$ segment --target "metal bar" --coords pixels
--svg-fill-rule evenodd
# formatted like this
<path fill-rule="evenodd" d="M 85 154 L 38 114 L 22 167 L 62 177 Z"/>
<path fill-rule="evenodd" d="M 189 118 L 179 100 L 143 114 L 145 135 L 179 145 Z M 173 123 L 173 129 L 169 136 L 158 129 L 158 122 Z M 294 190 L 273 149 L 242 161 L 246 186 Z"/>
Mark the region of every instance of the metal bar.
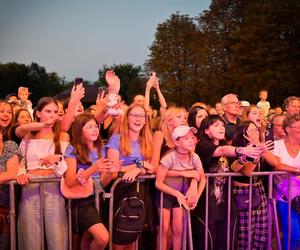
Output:
<path fill-rule="evenodd" d="M 160 195 L 160 218 L 159 233 L 160 238 L 159 239 L 159 250 L 162 250 L 163 238 L 163 230 L 162 226 L 163 216 L 163 192 L 161 192 Z"/>
<path fill-rule="evenodd" d="M 205 250 L 209 249 L 208 248 L 208 213 L 209 215 L 208 210 L 208 197 L 209 191 L 208 193 L 209 189 L 209 176 L 207 176 L 206 183 L 206 190 L 205 207 Z M 212 249 L 212 246 L 211 247 Z"/>
<path fill-rule="evenodd" d="M 272 217 L 273 213 L 272 208 L 272 175 L 271 173 L 268 177 L 268 193 L 267 197 L 268 211 L 268 236 L 267 249 L 271 249 L 272 243 Z"/>
<path fill-rule="evenodd" d="M 40 220 L 41 226 L 41 249 L 44 250 L 44 241 L 45 237 L 44 232 L 44 186 L 42 182 L 39 187 L 40 187 L 40 218 L 41 222 Z"/>
<path fill-rule="evenodd" d="M 193 250 L 193 241 L 192 230 L 191 221 L 190 210 L 187 210 L 188 228 L 188 238 L 189 250 Z"/>
<path fill-rule="evenodd" d="M 251 207 L 252 205 L 252 190 L 253 186 L 252 179 L 253 179 L 251 174 L 250 176 L 249 191 L 249 199 L 248 216 L 248 221 L 247 225 L 248 229 L 248 250 L 251 250 L 252 237 L 251 233 L 252 229 L 251 231 L 252 224 L 251 226 L 252 209 Z"/>
<path fill-rule="evenodd" d="M 113 232 L 113 219 L 114 211 L 113 213 L 114 206 L 113 201 L 114 203 L 114 194 L 113 196 L 116 186 L 123 180 L 120 178 L 118 178 L 113 184 L 110 190 L 111 198 L 110 196 L 109 209 L 109 249 L 112 250 L 113 248 L 112 242 Z"/>
<path fill-rule="evenodd" d="M 288 250 L 290 250 L 291 244 L 291 208 L 292 210 L 291 205 L 291 174 L 289 174 L 288 177 L 288 243 L 287 241 L 288 245 Z"/>
<path fill-rule="evenodd" d="M 186 250 L 187 240 L 187 212 L 185 208 L 183 206 L 182 208 L 182 230 L 183 228 L 182 233 L 182 245 L 181 249 L 184 250 Z"/>
<path fill-rule="evenodd" d="M 9 214 L 10 224 L 10 249 L 12 250 L 16 250 L 16 236 L 15 211 L 15 204 L 14 187 L 14 183 L 10 182 L 9 185 L 9 194 L 10 200 L 9 198 L 10 204 Z"/>
<path fill-rule="evenodd" d="M 69 245 L 68 249 L 69 247 L 69 250 L 72 250 L 72 215 L 71 204 L 72 200 L 70 199 L 68 199 L 68 234 L 69 238 L 68 239 Z"/>
<path fill-rule="evenodd" d="M 230 247 L 231 231 L 232 233 L 231 228 L 231 184 L 232 184 L 231 180 L 231 176 L 229 176 L 228 179 L 228 191 L 227 189 L 228 194 L 227 209 L 227 230 L 226 249 L 229 250 L 230 250 Z"/>

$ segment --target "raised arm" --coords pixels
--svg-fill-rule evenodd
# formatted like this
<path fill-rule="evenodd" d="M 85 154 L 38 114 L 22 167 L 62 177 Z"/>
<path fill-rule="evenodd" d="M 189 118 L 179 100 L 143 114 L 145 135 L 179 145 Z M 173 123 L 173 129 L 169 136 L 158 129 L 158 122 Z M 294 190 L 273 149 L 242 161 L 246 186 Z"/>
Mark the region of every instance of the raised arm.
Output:
<path fill-rule="evenodd" d="M 167 108 L 167 104 L 163 95 L 160 89 L 158 78 L 157 78 L 155 74 L 155 80 L 154 85 L 153 85 L 155 89 L 156 89 L 160 104 L 160 111 L 161 115 L 165 112 Z"/>
<path fill-rule="evenodd" d="M 64 117 L 63 118 L 61 122 L 61 131 L 66 132 L 67 132 L 70 130 L 75 114 L 76 109 L 78 104 L 79 104 L 81 99 L 84 97 L 85 91 L 83 86 L 82 83 L 81 84 L 74 86 L 76 85 L 73 85 L 71 92 L 70 100 Z"/>
<path fill-rule="evenodd" d="M 42 129 L 46 126 L 46 123 L 42 122 L 33 122 L 29 123 L 20 125 L 16 128 L 15 133 L 17 137 L 22 138 L 28 134 L 28 133 L 41 130 Z"/>

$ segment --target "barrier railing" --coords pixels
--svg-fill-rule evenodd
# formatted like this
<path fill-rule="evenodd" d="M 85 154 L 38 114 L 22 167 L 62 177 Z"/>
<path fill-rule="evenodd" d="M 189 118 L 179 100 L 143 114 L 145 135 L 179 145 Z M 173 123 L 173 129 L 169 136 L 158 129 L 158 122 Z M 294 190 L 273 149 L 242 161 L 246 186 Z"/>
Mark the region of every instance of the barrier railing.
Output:
<path fill-rule="evenodd" d="M 274 218 L 275 234 L 277 245 L 277 249 L 281 249 L 278 221 L 276 209 L 276 202 L 273 196 L 273 177 L 276 175 L 288 175 L 288 232 L 288 249 L 290 249 L 291 233 L 291 174 L 281 171 L 275 171 L 271 172 L 254 172 L 250 175 L 249 192 L 249 205 L 248 210 L 249 214 L 248 221 L 248 249 L 251 249 L 251 230 L 249 230 L 251 226 L 251 216 L 252 194 L 252 180 L 253 176 L 268 176 L 268 192 L 267 196 L 268 200 L 268 234 L 267 249 L 272 249 L 272 232 L 273 220 Z M 205 175 L 207 179 L 206 185 L 205 202 L 205 249 L 208 249 L 208 229 L 209 213 L 208 208 L 209 182 L 210 178 L 223 177 L 228 177 L 228 186 L 227 227 L 227 231 L 226 240 L 227 238 L 226 249 L 231 249 L 230 240 L 231 201 L 232 177 L 239 176 L 244 176 L 238 173 L 230 173 L 206 173 Z M 15 181 L 8 182 L 10 189 L 10 208 L 9 212 L 10 222 L 10 250 L 16 250 L 16 239 L 15 202 L 14 189 Z M 118 183 L 120 183 L 121 179 L 117 179 L 112 186 L 109 193 L 103 193 L 103 197 L 109 199 L 109 228 L 110 240 L 109 249 L 112 249 L 113 214 L 114 190 Z M 71 200 L 68 200 L 67 206 L 68 214 L 68 235 L 69 249 L 72 249 L 72 231 L 71 208 Z M 95 185 L 95 206 L 99 212 L 99 200 L 100 194 L 104 191 L 99 189 L 99 185 Z M 193 242 L 191 232 L 191 228 L 190 223 L 187 223 L 189 248 L 192 249 Z M 59 177 L 51 179 L 33 180 L 30 183 L 56 182 L 60 181 Z M 155 178 L 155 176 L 144 176 L 138 178 L 140 179 L 148 179 Z M 162 230 L 160 226 L 159 234 L 162 238 Z M 189 211 L 186 219 L 190 222 Z M 161 208 L 162 206 L 162 197 L 161 195 Z M 42 237 L 44 237 L 44 232 L 42 231 Z M 186 248 L 186 243 L 182 245 Z M 43 197 L 43 192 L 40 193 Z M 42 208 L 40 213 L 43 213 Z M 160 244 L 160 250 L 162 245 Z M 138 189 L 139 185 L 137 185 Z"/>

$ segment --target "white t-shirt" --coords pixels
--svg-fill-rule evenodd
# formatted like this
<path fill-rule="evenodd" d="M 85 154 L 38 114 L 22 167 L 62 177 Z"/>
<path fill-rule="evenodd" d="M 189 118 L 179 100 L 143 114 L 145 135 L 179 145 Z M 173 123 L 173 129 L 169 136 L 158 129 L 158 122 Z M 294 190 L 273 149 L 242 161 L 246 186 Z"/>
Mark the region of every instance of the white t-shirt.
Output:
<path fill-rule="evenodd" d="M 284 138 L 280 140 L 274 141 L 274 147 L 273 154 L 279 157 L 280 158 L 282 163 L 290 166 L 291 167 L 299 168 L 300 170 L 300 151 L 298 154 L 295 158 L 292 158 L 289 154 L 286 148 L 284 141 Z M 276 184 L 275 191 L 275 195 L 276 199 L 281 200 L 285 200 L 281 198 L 283 197 L 282 196 L 288 197 L 288 176 L 286 175 L 275 175 L 274 180 L 275 186 Z M 291 198 L 293 199 L 295 196 L 300 195 L 300 176 L 294 175 L 291 178 Z"/>

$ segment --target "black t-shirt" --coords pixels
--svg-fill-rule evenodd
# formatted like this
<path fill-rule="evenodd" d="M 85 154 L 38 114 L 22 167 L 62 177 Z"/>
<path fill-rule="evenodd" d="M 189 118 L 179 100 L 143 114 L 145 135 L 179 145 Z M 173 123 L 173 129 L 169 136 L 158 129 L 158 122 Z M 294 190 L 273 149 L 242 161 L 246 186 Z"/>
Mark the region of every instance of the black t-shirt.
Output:
<path fill-rule="evenodd" d="M 228 182 L 228 177 L 210 177 L 209 180 L 208 208 L 210 212 L 209 213 L 209 219 L 218 220 L 223 220 L 227 218 Z M 227 157 L 213 157 L 214 152 L 219 146 L 215 145 L 211 142 L 206 140 L 200 140 L 197 144 L 195 152 L 198 154 L 202 162 L 205 173 L 224 173 L 229 171 L 229 165 Z M 201 197 L 201 198 L 205 200 L 205 191 Z M 202 208 L 201 214 L 204 214 L 205 209 Z M 202 199 L 202 204 L 204 203 Z"/>
<path fill-rule="evenodd" d="M 238 124 L 239 124 L 240 120 L 241 119 L 237 118 L 236 123 L 232 123 L 227 120 L 224 116 L 221 116 L 222 120 L 224 121 L 225 131 L 225 135 L 226 141 L 232 141 L 236 132 Z"/>

